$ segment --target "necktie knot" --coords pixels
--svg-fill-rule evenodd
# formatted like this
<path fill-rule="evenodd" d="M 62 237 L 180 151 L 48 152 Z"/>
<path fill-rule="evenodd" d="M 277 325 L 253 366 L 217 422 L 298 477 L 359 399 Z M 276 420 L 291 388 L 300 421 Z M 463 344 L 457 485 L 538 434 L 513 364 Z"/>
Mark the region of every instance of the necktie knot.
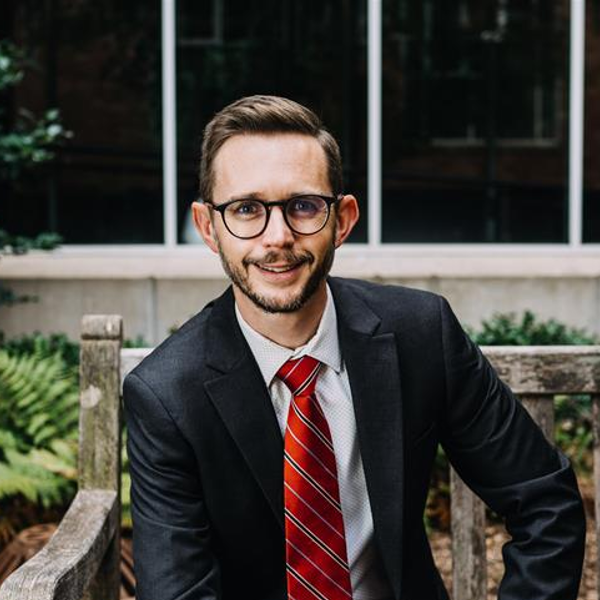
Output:
<path fill-rule="evenodd" d="M 318 374 L 321 366 L 321 362 L 310 356 L 306 355 L 298 359 L 290 359 L 281 367 L 277 373 L 277 377 L 281 379 L 287 386 L 294 396 L 308 396 L 314 394 Z"/>

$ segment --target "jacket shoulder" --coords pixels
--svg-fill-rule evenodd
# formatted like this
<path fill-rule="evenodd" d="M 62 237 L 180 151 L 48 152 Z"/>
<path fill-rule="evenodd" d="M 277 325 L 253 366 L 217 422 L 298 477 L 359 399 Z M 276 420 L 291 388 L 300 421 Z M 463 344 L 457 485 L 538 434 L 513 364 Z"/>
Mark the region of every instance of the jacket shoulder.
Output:
<path fill-rule="evenodd" d="M 439 317 L 441 303 L 445 303 L 443 297 L 433 292 L 394 284 L 382 284 L 364 280 L 340 278 L 330 278 L 330 284 L 342 293 L 351 293 L 358 297 L 385 322 L 390 318 L 415 319 L 434 316 Z"/>
<path fill-rule="evenodd" d="M 181 372 L 182 366 L 190 364 L 189 358 L 192 352 L 195 356 L 193 363 L 197 365 L 203 363 L 205 331 L 213 309 L 214 301 L 211 301 L 198 313 L 192 317 L 151 351 L 130 373 L 150 384 L 158 375 L 162 378 L 172 377 Z"/>

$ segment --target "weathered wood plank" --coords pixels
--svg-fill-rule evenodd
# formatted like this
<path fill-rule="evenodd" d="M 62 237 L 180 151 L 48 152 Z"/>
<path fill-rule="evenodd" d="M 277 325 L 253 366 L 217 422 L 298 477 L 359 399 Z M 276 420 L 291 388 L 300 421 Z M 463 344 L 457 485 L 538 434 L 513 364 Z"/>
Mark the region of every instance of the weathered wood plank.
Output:
<path fill-rule="evenodd" d="M 600 346 L 482 346 L 482 351 L 503 379 L 516 394 L 590 393 L 600 388 Z M 136 348 L 132 349 L 123 349 L 121 355 L 121 380 L 151 352 L 154 348 Z"/>
<path fill-rule="evenodd" d="M 544 433 L 548 441 L 554 444 L 554 431 L 555 423 L 553 395 L 521 395 L 519 398 L 533 419 L 540 427 Z"/>
<path fill-rule="evenodd" d="M 88 315 L 83 317 L 80 366 L 80 384 L 79 461 L 78 482 L 80 490 L 93 489 L 115 490 L 117 496 L 117 506 L 120 514 L 121 435 L 122 423 L 121 407 L 120 356 L 122 341 L 122 318 L 116 315 Z M 119 560 L 120 532 L 119 527 L 114 535 L 89 589 L 86 593 L 86 600 L 119 600 Z"/>
<path fill-rule="evenodd" d="M 486 598 L 487 590 L 487 570 L 485 532 L 485 504 L 468 488 L 455 471 L 451 467 L 451 501 L 452 565 L 452 596 L 454 600 L 481 600 Z"/>
<path fill-rule="evenodd" d="M 526 347 L 489 346 L 481 348 L 502 379 L 517 394 L 557 394 L 592 393 L 600 388 L 600 346 L 530 346 Z"/>
<path fill-rule="evenodd" d="M 597 393 L 592 395 L 592 403 L 593 413 L 592 417 L 593 427 L 593 469 L 594 491 L 595 526 L 596 532 L 596 546 L 597 550 L 596 561 L 596 575 L 597 597 L 600 598 L 600 389 Z"/>
<path fill-rule="evenodd" d="M 119 315 L 84 315 L 82 319 L 81 330 L 81 338 L 87 340 L 92 340 L 96 339 L 103 340 L 122 340 L 123 335 L 122 324 L 122 317 Z"/>
<path fill-rule="evenodd" d="M 0 600 L 79 600 L 95 576 L 111 543 L 118 531 L 120 516 L 117 492 L 109 490 L 83 490 L 78 493 L 55 533 L 48 543 L 41 551 L 8 577 L 0 589 Z"/>

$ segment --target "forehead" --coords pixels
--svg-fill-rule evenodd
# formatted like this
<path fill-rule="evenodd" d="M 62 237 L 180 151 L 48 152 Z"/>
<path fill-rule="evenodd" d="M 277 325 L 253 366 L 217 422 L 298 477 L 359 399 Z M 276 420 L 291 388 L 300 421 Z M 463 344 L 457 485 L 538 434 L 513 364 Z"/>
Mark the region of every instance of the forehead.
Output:
<path fill-rule="evenodd" d="M 263 196 L 267 198 L 279 198 L 300 192 L 331 193 L 328 179 L 326 155 L 318 140 L 308 135 L 289 133 L 284 134 L 246 134 L 233 136 L 225 142 L 216 155 L 214 163 L 214 171 L 215 179 L 214 194 L 215 201 L 221 202 L 233 197 L 249 195 Z"/>

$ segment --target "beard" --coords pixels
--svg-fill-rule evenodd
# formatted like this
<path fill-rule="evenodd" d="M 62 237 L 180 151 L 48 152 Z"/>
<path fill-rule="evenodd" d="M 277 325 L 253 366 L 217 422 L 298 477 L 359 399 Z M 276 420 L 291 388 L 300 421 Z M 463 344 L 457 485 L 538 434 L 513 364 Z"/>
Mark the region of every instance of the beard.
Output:
<path fill-rule="evenodd" d="M 279 252 L 269 252 L 260 259 L 243 258 L 240 266 L 233 265 L 227 258 L 218 243 L 219 254 L 223 269 L 234 285 L 259 308 L 268 313 L 290 313 L 295 312 L 302 308 L 315 293 L 328 274 L 333 263 L 335 248 L 333 237 L 332 242 L 327 248 L 326 252 L 318 262 L 313 254 L 308 251 L 294 253 L 290 250 Z M 248 274 L 250 265 L 268 265 L 282 262 L 292 265 L 298 266 L 304 263 L 309 265 L 317 264 L 308 279 L 300 291 L 291 297 L 283 299 L 270 298 L 257 292 L 252 286 Z"/>

